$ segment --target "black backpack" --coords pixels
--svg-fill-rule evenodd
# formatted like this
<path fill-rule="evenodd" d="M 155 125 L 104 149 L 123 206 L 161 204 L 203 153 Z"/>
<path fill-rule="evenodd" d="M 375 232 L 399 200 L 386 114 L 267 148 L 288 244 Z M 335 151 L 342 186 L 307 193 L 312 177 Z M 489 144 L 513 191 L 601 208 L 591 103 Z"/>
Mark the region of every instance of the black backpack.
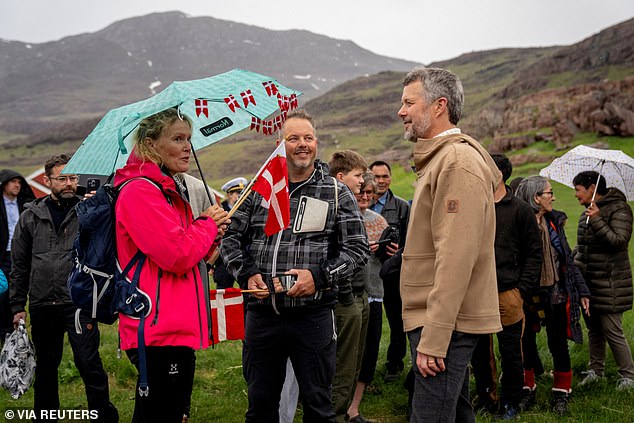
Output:
<path fill-rule="evenodd" d="M 81 310 L 90 310 L 92 318 L 102 323 L 111 324 L 117 320 L 119 311 L 138 319 L 141 313 L 146 315 L 150 313 L 151 303 L 148 297 L 137 288 L 138 280 L 126 280 L 127 274 L 133 264 L 139 262 L 139 268 L 143 266 L 145 255 L 139 251 L 123 271 L 118 268 L 115 237 L 115 203 L 119 192 L 129 182 L 136 179 L 143 179 L 151 183 L 163 192 L 159 185 L 147 178 L 135 178 L 127 181 L 117 189 L 108 183 L 99 188 L 93 196 L 77 204 L 76 208 L 79 224 L 78 233 L 74 241 L 72 253 L 74 267 L 68 277 L 67 284 L 72 302 Z M 130 303 L 140 301 L 144 304 Z M 132 300 L 127 299 L 131 296 Z"/>

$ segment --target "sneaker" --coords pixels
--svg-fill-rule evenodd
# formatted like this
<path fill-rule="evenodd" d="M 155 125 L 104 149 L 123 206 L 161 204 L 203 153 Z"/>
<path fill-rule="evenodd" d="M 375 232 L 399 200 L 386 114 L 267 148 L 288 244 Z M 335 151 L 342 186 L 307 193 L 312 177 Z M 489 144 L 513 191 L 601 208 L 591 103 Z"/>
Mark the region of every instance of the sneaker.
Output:
<path fill-rule="evenodd" d="M 625 391 L 630 390 L 634 388 L 634 379 L 624 377 L 620 378 L 617 382 L 616 389 L 618 391 Z"/>
<path fill-rule="evenodd" d="M 496 416 L 495 420 L 500 421 L 508 421 L 515 420 L 520 418 L 519 410 L 518 409 L 514 407 L 509 405 L 504 405 L 504 409 L 502 414 Z"/>
<path fill-rule="evenodd" d="M 523 388 L 522 398 L 521 399 L 518 407 L 520 411 L 528 411 L 531 407 L 535 405 L 536 401 L 536 389 Z"/>
<path fill-rule="evenodd" d="M 560 416 L 566 416 L 568 413 L 568 409 L 569 395 L 565 393 L 561 392 L 553 392 L 552 411 L 556 414 Z"/>
<path fill-rule="evenodd" d="M 603 376 L 598 375 L 594 370 L 590 369 L 590 370 L 583 372 L 582 371 L 582 375 L 586 375 L 585 376 L 579 384 L 579 386 L 584 386 L 592 384 L 599 381 L 602 377 Z"/>

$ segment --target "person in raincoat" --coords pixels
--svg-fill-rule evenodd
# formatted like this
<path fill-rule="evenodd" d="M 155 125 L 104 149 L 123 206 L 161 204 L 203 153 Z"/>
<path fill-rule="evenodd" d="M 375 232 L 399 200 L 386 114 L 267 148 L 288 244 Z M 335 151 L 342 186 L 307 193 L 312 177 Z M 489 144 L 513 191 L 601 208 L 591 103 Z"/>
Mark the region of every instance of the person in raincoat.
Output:
<path fill-rule="evenodd" d="M 175 182 L 175 175 L 188 169 L 191 152 L 191 122 L 176 109 L 168 109 L 142 120 L 135 135 L 135 147 L 125 166 L 116 172 L 114 183 L 117 188 L 129 181 L 120 191 L 115 207 L 117 256 L 122 269 L 140 249 L 147 257 L 140 274 L 139 286 L 153 301 L 151 312 L 145 321 L 144 336 L 146 346 L 147 374 L 149 391 L 147 396 L 141 396 L 137 390 L 135 406 L 135 421 L 150 422 L 181 422 L 189 397 L 194 350 L 209 347 L 207 306 L 198 262 L 211 255 L 224 231 L 227 213 L 218 206 L 211 206 L 194 219 L 190 205 L 183 197 L 182 184 Z M 119 330 L 122 350 L 126 350 L 132 362 L 139 368 L 138 341 L 139 320 L 120 314 Z"/>

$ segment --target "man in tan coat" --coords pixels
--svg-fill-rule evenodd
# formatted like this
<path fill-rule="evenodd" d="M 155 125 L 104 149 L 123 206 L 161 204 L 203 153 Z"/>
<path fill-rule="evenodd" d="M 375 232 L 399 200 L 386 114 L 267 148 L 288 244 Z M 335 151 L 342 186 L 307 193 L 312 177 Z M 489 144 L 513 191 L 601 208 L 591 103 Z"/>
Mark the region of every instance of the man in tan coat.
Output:
<path fill-rule="evenodd" d="M 456 126 L 460 117 L 464 98 L 461 83 L 455 75 L 445 69 L 417 68 L 405 76 L 401 107 L 398 113 L 405 125 L 405 138 L 415 143 L 413 150 L 417 180 L 410 216 L 401 272 L 401 291 L 404 327 L 410 341 L 415 378 L 415 385 L 410 422 L 476 422 L 469 398 L 468 364 L 480 335 L 501 331 L 498 301 L 494 250 L 495 228 L 495 208 L 493 193 L 498 180 L 498 170 L 490 156 L 478 142 L 461 132 Z"/>

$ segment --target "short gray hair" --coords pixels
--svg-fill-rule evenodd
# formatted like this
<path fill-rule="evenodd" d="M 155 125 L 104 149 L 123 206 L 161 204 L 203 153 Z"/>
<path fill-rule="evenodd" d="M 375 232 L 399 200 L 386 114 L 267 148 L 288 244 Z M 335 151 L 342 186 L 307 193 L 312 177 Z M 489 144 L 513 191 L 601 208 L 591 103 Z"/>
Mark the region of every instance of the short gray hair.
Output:
<path fill-rule="evenodd" d="M 456 126 L 461 117 L 464 100 L 464 94 L 462 85 L 458 77 L 453 73 L 445 69 L 437 68 L 433 68 L 419 67 L 409 72 L 404 79 L 403 86 L 406 86 L 417 81 L 421 81 L 427 105 L 440 98 L 446 98 L 449 117 L 449 121 Z"/>
<path fill-rule="evenodd" d="M 536 215 L 541 210 L 541 206 L 535 201 L 535 197 L 543 194 L 545 188 L 548 182 L 547 178 L 540 176 L 531 176 L 522 180 L 517 187 L 515 196 L 523 200 L 530 205 Z"/>

